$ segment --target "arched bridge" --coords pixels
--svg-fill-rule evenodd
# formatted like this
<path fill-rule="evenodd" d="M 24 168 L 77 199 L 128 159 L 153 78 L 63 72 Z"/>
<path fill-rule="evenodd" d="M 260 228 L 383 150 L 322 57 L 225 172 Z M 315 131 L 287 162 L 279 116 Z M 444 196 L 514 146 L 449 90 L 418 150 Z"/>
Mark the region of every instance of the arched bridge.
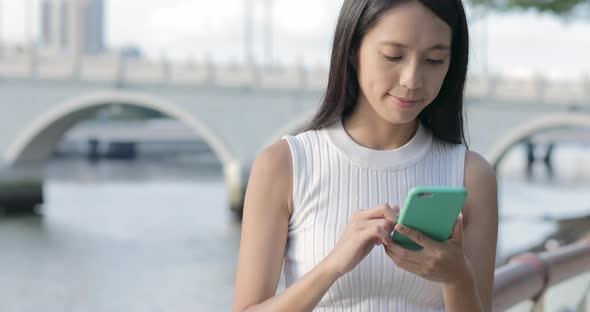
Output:
<path fill-rule="evenodd" d="M 207 142 L 224 167 L 224 174 L 231 196 L 231 209 L 240 211 L 250 166 L 257 154 L 267 145 L 277 140 L 284 134 L 294 134 L 306 125 L 319 103 L 327 75 L 325 71 L 299 68 L 258 68 L 250 66 L 214 66 L 210 64 L 192 65 L 172 65 L 145 62 L 127 63 L 117 60 L 87 59 L 77 60 L 43 58 L 38 56 L 4 56 L 0 61 L 0 97 L 3 102 L 0 117 L 0 160 L 4 169 L 0 173 L 0 177 L 13 168 L 42 166 L 49 158 L 56 144 L 67 130 L 106 105 L 117 104 L 143 107 L 158 111 L 180 121 L 193 130 L 196 136 Z M 590 128 L 590 82 L 586 80 L 566 83 L 549 82 L 542 79 L 516 80 L 470 77 L 467 84 L 465 110 L 470 148 L 481 153 L 493 164 L 497 164 L 510 147 L 545 130 L 572 127 Z"/>

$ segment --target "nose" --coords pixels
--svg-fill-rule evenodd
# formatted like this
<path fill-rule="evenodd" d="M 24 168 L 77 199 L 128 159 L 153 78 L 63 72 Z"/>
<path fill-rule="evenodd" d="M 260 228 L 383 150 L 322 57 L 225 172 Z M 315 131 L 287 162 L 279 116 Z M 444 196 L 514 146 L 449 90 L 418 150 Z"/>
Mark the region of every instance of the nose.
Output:
<path fill-rule="evenodd" d="M 423 87 L 423 81 L 421 69 L 419 65 L 415 62 L 409 62 L 403 69 L 400 78 L 400 85 L 408 89 L 418 89 Z"/>

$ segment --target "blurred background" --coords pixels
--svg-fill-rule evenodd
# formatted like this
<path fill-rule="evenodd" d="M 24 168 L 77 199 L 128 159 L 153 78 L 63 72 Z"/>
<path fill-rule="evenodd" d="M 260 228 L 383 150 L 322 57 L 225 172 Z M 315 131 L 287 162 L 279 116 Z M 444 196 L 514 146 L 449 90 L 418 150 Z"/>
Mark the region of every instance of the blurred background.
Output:
<path fill-rule="evenodd" d="M 326 82 L 333 31 L 342 0 L 166 0 L 0 0 L 0 290 L 0 311 L 230 311 L 240 235 L 240 217 L 244 192 L 252 160 L 268 144 L 302 129 L 319 103 Z M 471 35 L 471 55 L 465 106 L 470 146 L 496 167 L 499 183 L 500 209 L 497 268 L 519 252 L 552 250 L 590 234 L 590 8 L 590 2 L 581 0 L 521 1 L 466 0 Z M 566 303 L 554 304 L 554 311 L 566 311 L 584 297 L 589 275 L 570 292 Z"/>

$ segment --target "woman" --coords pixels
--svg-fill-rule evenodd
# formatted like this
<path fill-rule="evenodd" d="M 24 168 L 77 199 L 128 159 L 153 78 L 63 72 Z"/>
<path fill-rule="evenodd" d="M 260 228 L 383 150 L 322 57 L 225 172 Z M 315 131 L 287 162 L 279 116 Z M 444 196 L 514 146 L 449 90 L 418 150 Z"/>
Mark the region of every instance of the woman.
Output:
<path fill-rule="evenodd" d="M 262 152 L 254 162 L 246 194 L 233 311 L 491 311 L 498 221 L 496 178 L 489 164 L 478 154 L 466 148 L 463 127 L 462 106 L 468 56 L 468 30 L 463 6 L 460 0 L 345 0 L 336 27 L 326 95 L 309 128 L 296 136 L 286 136 Z M 449 240 L 441 242 L 431 240 L 419 231 L 396 225 L 399 204 L 404 202 L 410 189 L 416 186 L 465 186 L 469 192 L 462 214 L 458 219 Z M 390 235 L 393 230 L 399 231 L 424 247 L 419 251 L 410 251 L 392 242 Z M 284 257 L 285 288 L 280 294 L 276 293 Z"/>

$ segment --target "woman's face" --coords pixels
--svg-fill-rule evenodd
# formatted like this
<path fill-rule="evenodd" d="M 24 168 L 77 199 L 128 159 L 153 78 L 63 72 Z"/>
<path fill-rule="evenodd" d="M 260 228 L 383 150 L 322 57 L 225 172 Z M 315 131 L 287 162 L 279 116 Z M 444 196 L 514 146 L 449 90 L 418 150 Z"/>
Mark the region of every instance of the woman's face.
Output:
<path fill-rule="evenodd" d="M 425 6 L 417 1 L 396 7 L 384 13 L 377 24 L 363 38 L 356 58 L 357 72 L 360 87 L 359 100 L 359 105 L 369 105 L 384 119 L 392 123 L 401 124 L 413 121 L 423 109 L 433 101 L 438 94 L 448 70 L 451 58 L 451 49 L 452 31 L 449 25 L 439 18 Z M 416 102 L 406 102 L 398 99 Z"/>

